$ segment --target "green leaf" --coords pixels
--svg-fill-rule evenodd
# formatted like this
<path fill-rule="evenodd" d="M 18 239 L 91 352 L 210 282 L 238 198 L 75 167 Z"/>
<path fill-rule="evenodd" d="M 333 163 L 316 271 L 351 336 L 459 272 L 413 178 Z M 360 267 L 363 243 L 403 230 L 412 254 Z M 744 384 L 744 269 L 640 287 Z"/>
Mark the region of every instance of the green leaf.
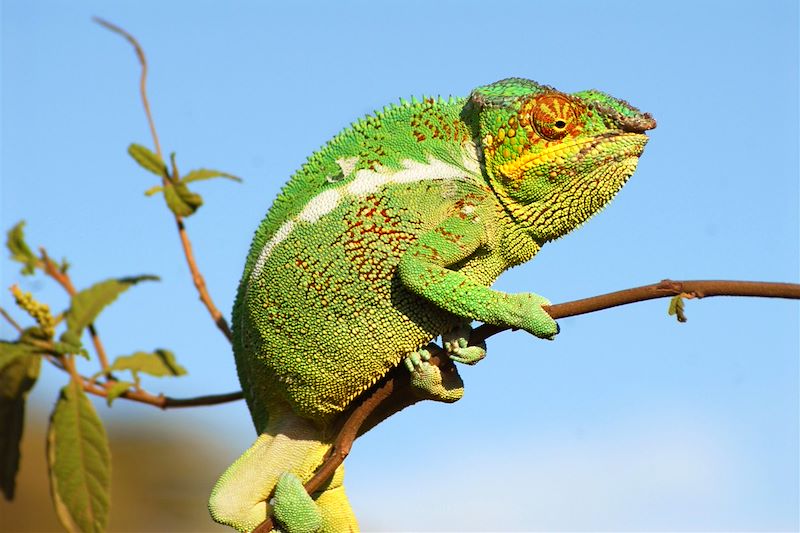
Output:
<path fill-rule="evenodd" d="M 187 217 L 193 214 L 203 203 L 203 199 L 199 194 L 191 192 L 184 182 L 169 180 L 164 191 L 164 195 L 168 206 L 177 216 Z"/>
<path fill-rule="evenodd" d="M 20 443 L 23 433 L 26 396 L 38 378 L 42 358 L 33 353 L 34 348 L 25 344 L 0 341 L 0 489 L 8 501 L 13 500 L 15 488 L 15 478 L 19 468 L 20 454 Z"/>
<path fill-rule="evenodd" d="M 181 178 L 180 181 L 185 184 L 196 181 L 207 180 L 217 178 L 224 178 L 239 182 L 242 182 L 242 179 L 234 175 L 211 169 L 198 169 L 190 172 Z M 164 187 L 156 185 L 146 190 L 144 194 L 148 197 L 163 191 Z"/>
<path fill-rule="evenodd" d="M 47 438 L 47 456 L 52 495 L 57 515 L 64 528 L 71 532 L 104 532 L 107 528 L 110 499 L 110 454 L 106 432 L 94 408 L 78 383 L 72 379 L 61 391 L 50 420 Z"/>
<path fill-rule="evenodd" d="M 0 372 L 2 372 L 5 367 L 21 357 L 28 355 L 37 355 L 37 348 L 28 343 L 24 342 L 18 342 L 0 341 Z M 4 383 L 0 382 L 0 392 Z M 31 328 L 23 333 L 27 334 Z"/>
<path fill-rule="evenodd" d="M 67 337 L 68 341 L 54 342 L 53 345 L 53 350 L 62 355 L 79 355 L 83 357 L 87 360 L 91 360 L 88 351 L 83 346 L 78 338 L 78 343 L 74 342 L 70 332 L 65 332 L 62 336 L 62 338 Z"/>
<path fill-rule="evenodd" d="M 224 178 L 239 182 L 242 182 L 242 179 L 236 176 L 216 170 L 210 169 L 198 169 L 189 172 L 181 178 L 181 182 L 188 183 L 195 181 L 207 180 L 217 178 Z"/>
<path fill-rule="evenodd" d="M 170 350 L 157 349 L 154 353 L 141 352 L 137 352 L 131 355 L 118 357 L 111 366 L 110 371 L 117 371 L 128 370 L 134 373 L 142 372 L 156 377 L 185 375 L 187 372 L 183 367 L 176 362 L 174 354 Z"/>
<path fill-rule="evenodd" d="M 684 312 L 684 303 L 682 295 L 678 295 L 673 297 L 670 301 L 668 309 L 668 314 L 671 316 L 675 315 L 678 321 L 679 322 L 683 323 L 687 322 L 687 318 Z"/>
<path fill-rule="evenodd" d="M 133 285 L 145 280 L 158 280 L 158 277 L 150 275 L 143 275 L 134 277 L 111 279 L 100 282 L 78 293 L 72 297 L 71 307 L 66 312 L 67 331 L 61 335 L 61 341 L 71 346 L 80 345 L 80 338 L 84 329 L 95 320 L 104 307 L 111 303 L 123 292 Z"/>
<path fill-rule="evenodd" d="M 20 221 L 8 231 L 6 245 L 11 253 L 11 259 L 24 265 L 21 271 L 22 275 L 32 275 L 35 271 L 38 260 L 24 239 L 24 233 L 23 229 L 26 221 Z"/>
<path fill-rule="evenodd" d="M 163 159 L 157 154 L 145 147 L 134 143 L 128 146 L 128 154 L 143 168 L 163 178 L 169 178 L 169 173 L 167 167 Z"/>
<path fill-rule="evenodd" d="M 153 186 L 144 192 L 145 196 L 152 196 L 157 193 L 162 191 L 164 187 L 160 186 Z"/>
<path fill-rule="evenodd" d="M 134 385 L 134 383 L 125 381 L 115 381 L 111 386 L 106 389 L 107 397 L 106 395 L 106 400 L 109 407 L 111 406 L 113 401 L 129 389 Z"/>

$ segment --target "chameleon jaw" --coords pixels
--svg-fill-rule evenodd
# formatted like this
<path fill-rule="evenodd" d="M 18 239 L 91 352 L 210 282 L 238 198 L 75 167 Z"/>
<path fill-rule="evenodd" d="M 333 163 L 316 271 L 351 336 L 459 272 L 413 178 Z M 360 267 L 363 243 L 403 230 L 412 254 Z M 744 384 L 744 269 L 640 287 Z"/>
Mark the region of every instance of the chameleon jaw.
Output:
<path fill-rule="evenodd" d="M 645 134 L 636 132 L 624 132 L 604 135 L 575 142 L 564 143 L 548 148 L 536 153 L 527 152 L 516 159 L 503 164 L 497 167 L 497 172 L 501 175 L 508 186 L 515 189 L 519 188 L 529 171 L 537 167 L 546 168 L 551 167 L 553 172 L 560 168 L 578 165 L 585 159 L 603 152 L 615 162 L 631 157 L 638 158 L 642 153 L 649 139 Z"/>

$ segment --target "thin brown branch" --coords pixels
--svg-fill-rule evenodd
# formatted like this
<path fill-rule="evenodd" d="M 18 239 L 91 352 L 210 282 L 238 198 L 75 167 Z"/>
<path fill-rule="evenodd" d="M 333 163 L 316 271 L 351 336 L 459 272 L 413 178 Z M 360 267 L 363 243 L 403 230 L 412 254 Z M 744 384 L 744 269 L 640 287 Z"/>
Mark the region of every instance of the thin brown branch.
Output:
<path fill-rule="evenodd" d="M 687 298 L 701 298 L 715 296 L 737 296 L 800 299 L 800 284 L 763 282 L 711 280 L 675 281 L 667 279 L 657 283 L 549 306 L 544 309 L 555 319 L 570 317 L 637 302 L 681 295 Z M 390 372 L 385 379 L 380 381 L 362 396 L 351 409 L 345 411 L 340 419 L 341 428 L 331 450 L 312 478 L 304 485 L 308 493 L 312 494 L 328 481 L 350 452 L 353 442 L 358 436 L 395 413 L 419 401 L 419 397 L 413 394 L 405 369 L 401 365 Z M 478 344 L 493 335 L 508 328 L 485 324 L 475 329 L 470 340 L 471 344 Z M 430 363 L 440 367 L 452 363 L 442 349 L 433 351 Z M 271 532 L 275 524 L 270 516 L 253 531 L 261 533 Z"/>
<path fill-rule="evenodd" d="M 175 398 L 166 396 L 162 394 L 155 395 L 140 388 L 135 387 L 123 393 L 119 397 L 136 402 L 146 404 L 165 409 L 215 405 L 239 400 L 244 398 L 242 391 L 185 398 Z M 92 378 L 79 374 L 74 362 L 74 356 L 59 354 L 51 341 L 39 341 L 31 338 L 27 342 L 41 349 L 42 355 L 52 362 L 57 368 L 70 374 L 72 378 L 81 384 L 84 391 L 90 394 L 101 397 L 107 397 L 109 389 L 117 383 L 117 379 L 111 379 L 99 384 Z"/>
<path fill-rule="evenodd" d="M 243 393 L 239 391 L 228 393 L 187 398 L 174 398 L 162 395 L 154 395 L 142 390 L 129 390 L 119 396 L 128 400 L 151 405 L 164 409 L 215 405 L 239 400 L 243 398 Z M 94 395 L 102 397 L 107 397 L 107 388 L 111 386 L 114 382 L 107 382 L 103 385 L 91 384 L 84 378 L 83 387 L 85 391 Z"/>
<path fill-rule="evenodd" d="M 104 27 L 122 36 L 134 47 L 136 54 L 141 66 L 140 85 L 140 93 L 145 112 L 148 122 L 156 153 L 163 157 L 158 137 L 147 96 L 146 84 L 148 71 L 148 67 L 145 54 L 137 39 L 125 30 L 120 27 L 101 18 L 97 17 L 93 17 L 94 21 Z"/>
<path fill-rule="evenodd" d="M 13 318 L 4 308 L 0 307 L 0 314 L 18 333 L 22 333 L 23 329 Z"/>
<path fill-rule="evenodd" d="M 140 389 L 133 389 L 122 393 L 119 397 L 136 402 L 150 405 L 164 409 L 215 405 L 243 399 L 243 393 L 239 391 L 227 393 L 186 398 L 172 398 L 162 394 L 154 395 Z M 78 380 L 82 385 L 85 392 L 101 397 L 107 397 L 109 388 L 116 382 L 108 381 L 102 384 L 93 383 L 90 379 L 84 376 L 78 376 Z"/>
<path fill-rule="evenodd" d="M 549 306 L 545 308 L 554 319 L 570 317 L 637 302 L 680 295 L 690 298 L 701 298 L 715 296 L 728 296 L 800 299 L 800 284 L 773 282 L 732 281 L 726 280 L 699 280 L 677 281 L 666 279 L 658 283 L 632 288 L 574 301 Z M 494 334 L 509 328 L 484 324 L 476 329 L 471 337 L 472 342 L 479 343 Z"/>
<path fill-rule="evenodd" d="M 214 303 L 209 293 L 203 276 L 197 266 L 194 256 L 192 246 L 186 231 L 181 217 L 176 215 L 175 217 L 179 235 L 193 282 L 203 304 L 204 304 L 218 328 L 230 342 L 232 339 L 232 334 L 229 326 L 226 320 Z"/>
<path fill-rule="evenodd" d="M 72 298 L 77 292 L 68 274 L 60 269 L 56 263 L 50 258 L 44 248 L 40 246 L 41 260 L 41 267 L 45 273 L 59 283 Z M 109 361 L 103 344 L 94 324 L 90 323 L 87 327 L 96 353 L 102 369 L 107 372 L 109 366 Z"/>
<path fill-rule="evenodd" d="M 222 314 L 214 303 L 208 291 L 204 278 L 197 265 L 190 240 L 185 229 L 182 217 L 173 213 L 186 261 L 188 265 L 194 286 L 199 293 L 200 299 L 207 309 L 217 327 L 230 342 L 232 338 L 230 327 Z M 156 153 L 163 159 L 163 155 L 147 96 L 146 83 L 148 68 L 146 57 L 142 48 L 136 38 L 120 27 L 98 17 L 93 17 L 94 21 L 108 29 L 124 37 L 134 48 L 141 66 L 140 89 L 141 98 L 152 136 Z M 174 158 L 172 158 L 172 178 L 178 181 L 179 177 Z M 162 186 L 167 187 L 167 179 L 162 177 Z"/>

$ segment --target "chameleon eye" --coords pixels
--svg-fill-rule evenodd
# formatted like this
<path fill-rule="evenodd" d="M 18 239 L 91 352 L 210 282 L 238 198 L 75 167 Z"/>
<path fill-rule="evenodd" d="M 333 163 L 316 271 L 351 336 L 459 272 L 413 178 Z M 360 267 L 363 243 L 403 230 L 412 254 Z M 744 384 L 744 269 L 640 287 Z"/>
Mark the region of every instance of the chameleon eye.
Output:
<path fill-rule="evenodd" d="M 574 104 L 564 96 L 558 95 L 544 95 L 535 99 L 531 115 L 532 122 L 534 127 L 541 137 L 552 141 L 564 138 L 574 127 L 576 120 L 576 112 Z"/>

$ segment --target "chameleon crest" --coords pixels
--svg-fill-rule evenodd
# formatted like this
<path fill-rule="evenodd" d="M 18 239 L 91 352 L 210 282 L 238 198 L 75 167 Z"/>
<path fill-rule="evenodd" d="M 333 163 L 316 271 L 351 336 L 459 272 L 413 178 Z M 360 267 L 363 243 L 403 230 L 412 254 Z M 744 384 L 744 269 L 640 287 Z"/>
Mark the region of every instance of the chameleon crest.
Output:
<path fill-rule="evenodd" d="M 259 436 L 255 444 L 221 476 L 209 505 L 214 519 L 247 532 L 272 513 L 286 531 L 346 531 L 358 528 L 341 485 L 342 470 L 323 491 L 309 497 L 302 488 L 331 445 L 330 424 L 351 402 L 394 367 L 406 365 L 421 396 L 442 401 L 456 401 L 464 392 L 459 378 L 445 377 L 427 361 L 426 344 L 440 335 L 451 359 L 473 365 L 485 355 L 485 346 L 469 346 L 469 323 L 474 320 L 523 329 L 541 338 L 553 339 L 559 328 L 541 307 L 549 301 L 533 293 L 506 294 L 488 288 L 501 272 L 532 258 L 544 244 L 574 229 L 609 202 L 634 172 L 655 120 L 625 102 L 594 90 L 567 94 L 525 79 L 508 79 L 476 89 L 468 98 L 406 100 L 351 125 L 310 158 L 285 186 L 258 229 L 247 260 L 233 312 L 234 351 L 240 380 Z"/>

